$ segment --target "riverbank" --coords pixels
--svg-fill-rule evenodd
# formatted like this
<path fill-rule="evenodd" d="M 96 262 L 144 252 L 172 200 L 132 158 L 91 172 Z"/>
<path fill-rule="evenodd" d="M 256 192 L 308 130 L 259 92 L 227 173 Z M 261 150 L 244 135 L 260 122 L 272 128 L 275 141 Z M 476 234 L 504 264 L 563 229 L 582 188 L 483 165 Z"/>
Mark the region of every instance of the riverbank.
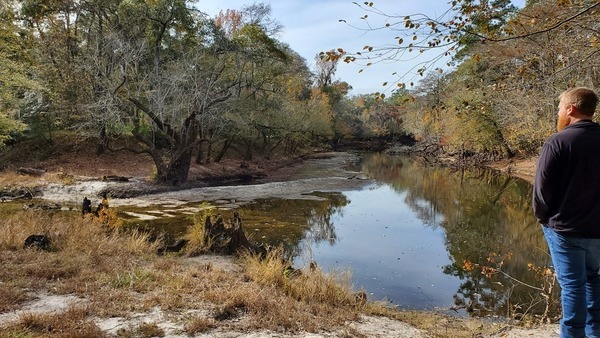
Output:
<path fill-rule="evenodd" d="M 537 157 L 529 157 L 527 158 L 521 158 L 505 160 L 498 161 L 485 163 L 485 166 L 489 167 L 489 168 L 508 173 L 509 175 L 523 179 L 531 183 L 533 183 L 535 172 Z"/>
<path fill-rule="evenodd" d="M 481 320 L 449 317 L 431 312 L 426 313 L 396 312 L 383 315 L 364 314 L 346 323 L 345 327 L 331 328 L 327 330 L 289 331 L 260 329 L 247 322 L 251 320 L 250 316 L 244 315 L 235 319 L 242 324 L 237 326 L 229 322 L 211 322 L 214 327 L 207 333 L 198 334 L 193 336 L 231 337 L 235 336 L 256 337 L 336 337 L 341 336 L 362 337 L 520 337 L 550 337 L 555 336 L 556 325 L 545 326 L 527 330 L 510 326 L 503 322 L 497 323 Z M 187 336 L 182 324 L 190 313 L 149 308 L 141 312 L 132 310 L 117 317 L 94 319 L 95 325 L 108 335 L 116 335 L 119 330 L 131 330 L 144 324 L 152 323 L 163 331 L 163 336 L 174 337 Z M 63 313 L 83 299 L 85 304 L 86 297 L 79 294 L 59 294 L 53 289 L 42 289 L 31 295 L 28 299 L 9 311 L 4 311 L 1 315 L 13 316 L 13 319 L 38 310 L 49 315 Z M 200 256 L 201 264 L 195 267 L 210 266 L 218 271 L 225 271 L 225 276 L 233 277 L 235 281 L 242 269 L 238 262 L 229 257 L 215 256 Z M 286 166 L 272 167 L 268 169 L 272 181 L 283 182 L 292 175 L 313 175 L 326 167 L 312 168 L 305 173 L 297 166 Z M 82 167 L 61 167 L 62 172 L 48 171 L 37 179 L 44 180 L 54 176 L 59 179 L 67 174 L 71 177 L 76 178 Z M 351 177 L 352 173 L 345 172 L 335 172 L 345 177 L 344 184 L 360 182 L 359 177 Z M 114 170 L 109 161 L 96 164 L 95 171 L 105 171 Z M 208 313 L 214 311 L 215 303 L 205 309 L 199 304 L 193 304 L 195 310 Z M 215 177 L 227 170 L 226 166 L 222 166 L 210 174 Z M 242 167 L 241 162 L 232 163 L 228 165 L 235 170 Z M 149 296 L 160 290 L 147 289 L 142 294 Z M 161 257 L 148 266 L 162 266 Z M 320 154 L 314 156 L 329 156 L 337 160 L 344 157 L 335 157 L 335 154 Z M 508 163 L 498 168 L 515 168 L 516 164 Z M 258 167 L 260 163 L 254 163 L 256 169 L 266 170 L 267 166 Z M 527 168 L 527 160 L 519 164 Z M 177 265 L 183 262 L 177 257 Z M 139 294 L 140 290 L 134 288 L 134 292 Z M 348 178 L 359 178 L 358 180 L 348 180 Z M 118 174 L 122 172 L 114 171 L 110 173 Z M 133 166 L 126 166 L 130 171 Z M 119 162 L 115 167 L 124 164 Z M 237 274 L 228 274 L 233 271 Z"/>

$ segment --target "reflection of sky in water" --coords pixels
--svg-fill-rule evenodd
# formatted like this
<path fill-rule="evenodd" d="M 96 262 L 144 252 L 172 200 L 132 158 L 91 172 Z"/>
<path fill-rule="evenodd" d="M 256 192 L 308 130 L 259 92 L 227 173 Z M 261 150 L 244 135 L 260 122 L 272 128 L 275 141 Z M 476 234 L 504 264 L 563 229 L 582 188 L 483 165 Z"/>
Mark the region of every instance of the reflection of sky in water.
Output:
<path fill-rule="evenodd" d="M 302 243 L 311 246 L 312 257 L 325 271 L 333 268 L 338 271 L 347 268 L 351 269 L 355 287 L 365 289 L 372 300 L 387 299 L 404 308 L 421 309 L 430 309 L 436 307 L 450 307 L 453 303 L 452 297 L 461 283 L 456 278 L 443 273 L 442 267 L 451 263 L 446 250 L 443 228 L 424 224 L 405 202 L 405 192 L 399 193 L 384 185 L 358 191 L 353 191 L 344 193 L 351 203 L 332 215 L 331 222 L 336 229 L 337 241 L 333 246 L 326 241 L 318 243 Z M 304 264 L 305 257 L 299 257 L 296 264 Z M 444 217 L 436 215 L 435 220 L 440 223 Z M 422 209 L 430 206 L 419 203 Z"/>

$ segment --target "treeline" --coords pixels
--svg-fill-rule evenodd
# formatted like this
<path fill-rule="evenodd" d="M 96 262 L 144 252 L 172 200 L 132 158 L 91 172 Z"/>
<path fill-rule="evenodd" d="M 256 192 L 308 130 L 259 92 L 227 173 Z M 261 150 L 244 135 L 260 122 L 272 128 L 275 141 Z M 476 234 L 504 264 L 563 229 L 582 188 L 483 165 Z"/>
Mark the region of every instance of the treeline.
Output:
<path fill-rule="evenodd" d="M 339 60 L 334 51 L 318 56 L 313 70 L 302 57 L 274 37 L 282 26 L 270 17 L 270 6 L 258 3 L 210 17 L 201 11 L 202 4 L 191 0 L 7 0 L 0 3 L 0 145 L 14 144 L 25 138 L 36 138 L 52 144 L 58 131 L 98 140 L 97 153 L 123 150 L 152 157 L 159 182 L 174 184 L 186 182 L 191 162 L 218 161 L 234 151 L 248 159 L 257 155 L 268 156 L 275 152 L 294 153 L 311 146 L 335 146 L 354 140 L 414 138 L 447 152 L 464 156 L 479 154 L 503 157 L 536 153 L 543 140 L 553 131 L 558 94 L 568 87 L 578 85 L 597 87 L 598 16 L 597 3 L 590 1 L 530 1 L 519 11 L 506 0 L 485 1 L 457 0 L 461 20 L 468 23 L 447 34 L 452 43 L 453 71 L 427 74 L 416 86 L 400 86 L 390 94 L 350 96 L 351 85 L 334 77 Z M 440 26 L 453 27 L 454 22 L 422 23 L 435 33 Z M 407 31 L 421 26 L 405 18 Z M 429 43 L 432 49 L 443 45 L 441 38 Z M 489 11 L 474 10 L 484 4 Z"/>
<path fill-rule="evenodd" d="M 262 4 L 249 5 L 240 10 L 229 10 L 210 18 L 190 0 L 161 0 L 153 1 L 131 0 L 27 0 L 23 1 L 3 1 L 0 6 L 0 142 L 12 144 L 27 136 L 54 142 L 56 133 L 65 131 L 98 139 L 97 153 L 122 150 L 151 156 L 156 166 L 157 181 L 171 184 L 186 182 L 191 162 L 220 161 L 232 149 L 248 159 L 257 154 L 268 156 L 275 151 L 293 153 L 310 146 L 330 145 L 351 134 L 365 137 L 374 132 L 360 114 L 368 106 L 356 107 L 345 101 L 350 87 L 340 81 L 318 80 L 330 63 L 321 64 L 315 72 L 311 70 L 304 59 L 275 37 L 281 26 L 270 17 L 270 6 Z"/>
<path fill-rule="evenodd" d="M 421 25 L 429 27 L 429 49 L 440 48 L 446 41 L 446 53 L 453 53 L 450 71 L 423 72 L 424 78 L 413 87 L 402 85 L 387 101 L 392 103 L 401 119 L 403 130 L 421 141 L 438 147 L 446 152 L 462 156 L 480 155 L 497 157 L 528 156 L 537 154 L 545 139 L 556 130 L 558 97 L 561 92 L 573 86 L 586 86 L 599 90 L 600 78 L 600 32 L 598 24 L 600 17 L 600 1 L 583 1 L 529 0 L 521 10 L 504 0 L 486 1 L 459 0 L 453 2 L 459 13 L 447 22 L 440 23 L 427 19 Z M 403 22 L 409 31 L 416 32 L 415 19 L 405 17 Z M 442 33 L 438 28 L 445 24 L 452 29 Z M 407 46 L 418 51 L 419 46 Z M 417 42 L 423 37 L 414 35 Z"/>

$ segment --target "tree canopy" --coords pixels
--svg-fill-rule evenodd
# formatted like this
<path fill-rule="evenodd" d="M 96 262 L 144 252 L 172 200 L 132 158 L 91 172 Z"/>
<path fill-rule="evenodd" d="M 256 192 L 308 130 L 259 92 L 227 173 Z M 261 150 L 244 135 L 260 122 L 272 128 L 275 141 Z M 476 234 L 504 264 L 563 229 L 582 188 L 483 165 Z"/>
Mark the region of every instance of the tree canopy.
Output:
<path fill-rule="evenodd" d="M 448 2 L 448 11 L 438 17 L 416 14 L 392 15 L 379 10 L 374 2 L 355 3 L 366 12 L 361 19 L 368 24 L 374 15 L 385 18 L 384 26 L 356 27 L 390 35 L 390 43 L 353 52 L 338 48 L 319 54 L 313 70 L 301 56 L 276 37 L 283 26 L 272 17 L 269 5 L 257 3 L 211 17 L 202 12 L 202 3 L 189 0 L 85 0 L 11 0 L 0 5 L 0 145 L 24 135 L 53 142 L 54 131 L 61 130 L 97 140 L 97 152 L 124 151 L 152 157 L 156 167 L 156 181 L 169 184 L 185 183 L 191 164 L 218 161 L 232 152 L 248 161 L 257 155 L 268 157 L 277 152 L 294 154 L 314 146 L 335 148 L 347 142 L 376 139 L 391 141 L 409 137 L 451 154 L 485 158 L 535 154 L 546 137 L 554 130 L 557 95 L 568 87 L 583 85 L 596 88 L 600 79 L 596 55 L 600 46 L 597 26 L 600 2 L 585 0 L 565 1 L 535 0 L 518 9 L 506 0 L 456 0 Z M 422 80 L 404 84 L 401 73 L 382 80 L 383 89 L 373 95 L 352 96 L 350 83 L 335 77 L 339 62 L 354 62 L 368 66 L 383 61 L 403 62 L 408 54 L 418 55 L 417 71 Z"/>

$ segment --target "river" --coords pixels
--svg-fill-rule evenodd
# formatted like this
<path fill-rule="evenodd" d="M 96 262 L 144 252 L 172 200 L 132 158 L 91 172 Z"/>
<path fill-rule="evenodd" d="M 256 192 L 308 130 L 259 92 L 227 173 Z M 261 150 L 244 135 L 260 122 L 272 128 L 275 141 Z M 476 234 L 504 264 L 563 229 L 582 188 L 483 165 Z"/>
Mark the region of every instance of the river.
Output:
<path fill-rule="evenodd" d="M 547 308 L 543 295 L 550 287 L 542 273 L 550 261 L 540 229 L 531 212 L 531 184 L 499 172 L 484 169 L 456 170 L 423 164 L 405 157 L 380 154 L 333 153 L 310 159 L 295 167 L 283 169 L 270 178 L 247 185 L 209 187 L 160 193 L 127 199 L 112 199 L 111 203 L 129 223 L 168 233 L 172 237 L 181 236 L 202 203 L 207 201 L 220 208 L 225 217 L 234 209 L 240 212 L 248 236 L 253 242 L 284 246 L 297 267 L 305 266 L 314 261 L 322 270 L 351 273 L 350 281 L 356 289 L 365 290 L 370 300 L 386 300 L 402 309 L 435 310 L 462 315 L 481 315 L 514 316 L 520 312 L 541 313 Z M 50 187 L 44 197 L 52 201 L 73 203 L 101 188 L 107 183 L 88 182 L 66 188 Z M 550 291 L 551 311 L 555 311 L 557 290 Z"/>

